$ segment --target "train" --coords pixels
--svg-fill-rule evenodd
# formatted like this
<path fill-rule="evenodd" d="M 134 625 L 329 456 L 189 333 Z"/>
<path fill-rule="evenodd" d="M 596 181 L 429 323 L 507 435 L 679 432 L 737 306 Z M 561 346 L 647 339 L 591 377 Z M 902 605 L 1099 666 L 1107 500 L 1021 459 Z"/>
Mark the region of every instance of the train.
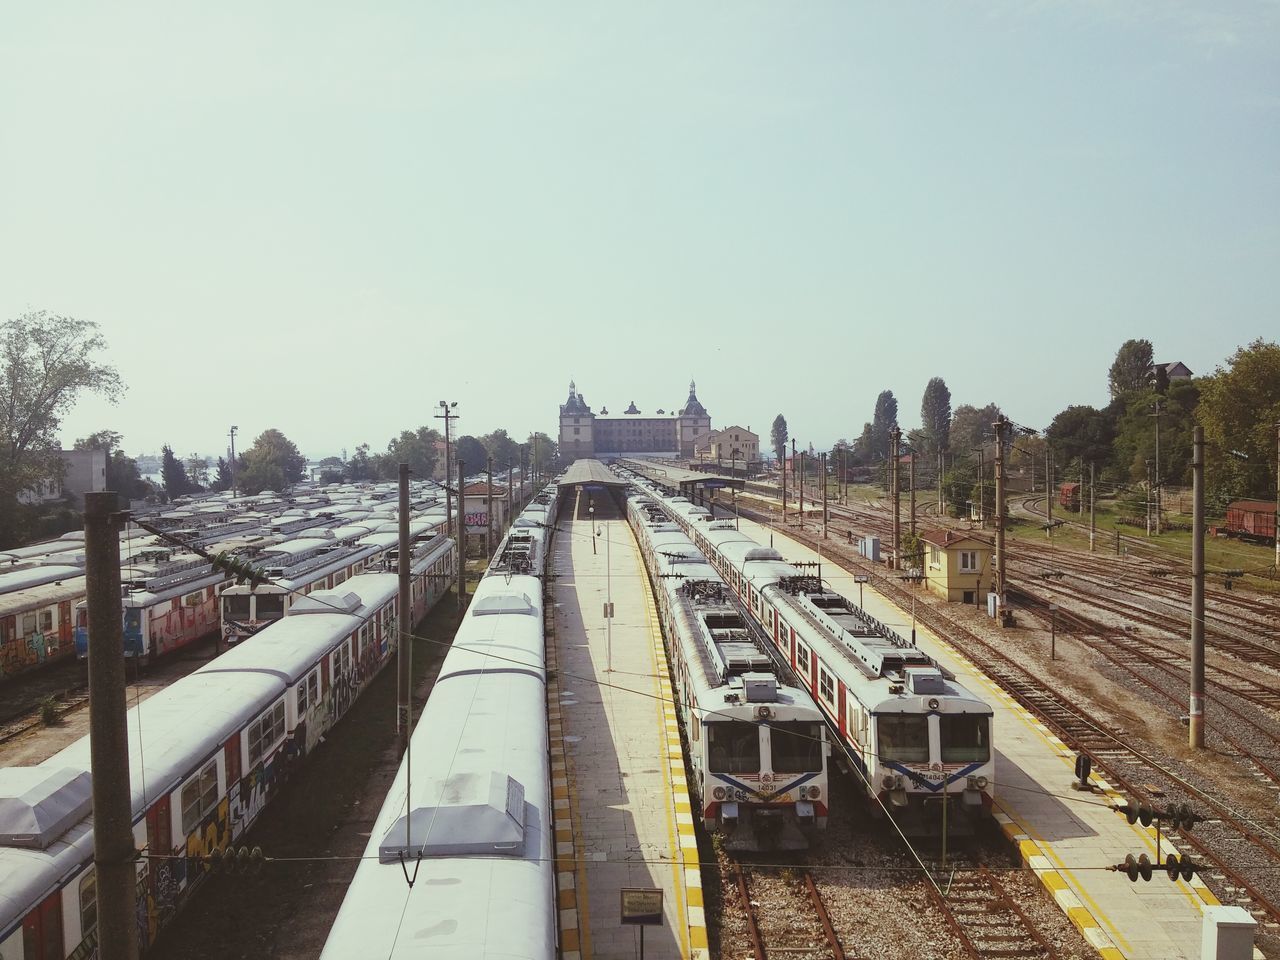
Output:
<path fill-rule="evenodd" d="M 733 518 L 715 519 L 707 509 L 668 493 L 641 476 L 633 481 L 663 502 L 670 516 L 686 530 L 794 670 L 800 684 L 811 692 L 871 803 L 873 816 L 891 815 L 901 828 L 921 836 L 946 830 L 953 833 L 974 831 L 989 820 L 994 794 L 993 710 L 990 705 L 914 644 L 823 583 L 822 579 L 785 560 L 775 548 L 761 545 L 738 528 Z"/>
<path fill-rule="evenodd" d="M 128 711 L 130 779 L 135 843 L 138 849 L 138 934 L 143 949 L 154 942 L 159 931 L 189 899 L 205 875 L 208 855 L 238 842 L 297 767 L 389 661 L 397 643 L 398 576 L 393 572 L 371 572 L 354 576 L 334 591 L 317 591 L 293 605 L 288 616 Z M 36 766 L 0 768 L 0 955 L 9 960 L 55 960 L 92 956 L 96 946 L 96 899 L 89 739 L 87 735 Z M 438 552 L 434 548 L 412 558 L 413 622 L 426 613 L 446 589 L 429 574 Z"/>
<path fill-rule="evenodd" d="M 1228 536 L 1274 544 L 1276 535 L 1277 504 L 1271 501 L 1253 500 L 1238 500 L 1228 504 L 1224 526 L 1220 530 Z"/>
<path fill-rule="evenodd" d="M 553 486 L 537 494 L 506 535 L 475 591 L 411 737 L 409 748 L 373 825 L 369 841 L 321 953 L 322 960 L 347 960 L 352 957 L 409 958 L 519 957 L 528 960 L 553 960 L 557 955 L 558 923 L 546 706 L 544 583 L 550 539 L 557 511 L 557 490 Z"/>
<path fill-rule="evenodd" d="M 690 786 L 705 829 L 722 832 L 727 850 L 805 849 L 820 838 L 828 819 L 827 763 L 831 751 L 823 715 L 808 692 L 787 681 L 793 672 L 777 661 L 765 632 L 747 616 L 738 599 L 698 547 L 650 496 L 634 493 L 628 497 L 627 512 L 654 588 L 692 775 Z"/>

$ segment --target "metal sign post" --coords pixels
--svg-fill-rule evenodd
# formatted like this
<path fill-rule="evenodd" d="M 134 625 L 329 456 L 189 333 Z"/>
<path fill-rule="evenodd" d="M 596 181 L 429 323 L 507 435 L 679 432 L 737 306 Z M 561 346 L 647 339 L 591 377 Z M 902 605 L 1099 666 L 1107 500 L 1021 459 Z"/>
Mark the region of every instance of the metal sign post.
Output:
<path fill-rule="evenodd" d="M 625 925 L 640 925 L 640 960 L 644 960 L 644 927 L 650 925 L 661 925 L 663 918 L 663 892 L 661 888 L 629 888 L 625 887 L 620 889 L 621 923 Z"/>

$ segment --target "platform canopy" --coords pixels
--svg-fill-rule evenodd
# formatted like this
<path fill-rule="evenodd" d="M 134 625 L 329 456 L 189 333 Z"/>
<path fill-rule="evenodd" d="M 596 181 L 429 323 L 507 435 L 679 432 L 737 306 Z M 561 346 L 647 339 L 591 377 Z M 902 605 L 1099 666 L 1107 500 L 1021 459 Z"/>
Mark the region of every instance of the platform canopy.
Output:
<path fill-rule="evenodd" d="M 622 489 L 626 486 L 626 481 L 618 477 L 601 462 L 594 459 L 579 459 L 572 464 L 557 484 L 561 490 L 572 487 L 592 485 Z"/>
<path fill-rule="evenodd" d="M 713 491 L 719 488 L 728 488 L 743 490 L 745 486 L 745 478 L 724 476 L 689 470 L 664 464 L 660 465 L 637 460 L 625 460 L 626 465 L 649 477 L 660 484 L 672 490 L 677 490 L 692 501 L 709 490 Z"/>

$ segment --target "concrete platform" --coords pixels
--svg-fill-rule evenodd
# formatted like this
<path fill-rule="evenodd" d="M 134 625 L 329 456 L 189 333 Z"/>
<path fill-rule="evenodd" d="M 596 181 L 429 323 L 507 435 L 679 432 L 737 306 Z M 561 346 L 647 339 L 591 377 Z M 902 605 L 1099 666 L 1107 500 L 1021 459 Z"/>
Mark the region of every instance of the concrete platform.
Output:
<path fill-rule="evenodd" d="M 708 956 L 700 870 L 671 686 L 653 599 L 630 528 L 607 498 L 596 497 L 597 525 L 595 552 L 585 503 L 571 494 L 561 513 L 554 542 L 553 624 L 557 677 L 549 691 L 553 786 L 556 796 L 562 945 L 565 960 L 631 958 L 639 956 L 640 928 L 620 923 L 620 890 L 624 887 L 663 889 L 664 923 L 645 928 L 645 958 L 698 958 Z M 610 596 L 615 608 L 611 628 L 606 627 L 602 608 Z"/>
<path fill-rule="evenodd" d="M 1098 868 L 1123 861 L 1126 854 L 1156 856 L 1155 830 L 1133 825 L 1109 806 L 1124 801 L 1096 776 L 1104 791 L 1092 794 L 1071 790 L 1075 754 L 944 640 L 920 625 L 917 629 L 917 644 L 956 673 L 960 682 L 985 695 L 994 709 L 997 819 L 1059 905 L 1105 960 L 1199 960 L 1203 910 L 1219 902 L 1200 880 L 1172 883 L 1161 871 L 1149 882 L 1130 882 L 1125 875 Z M 771 542 L 789 560 L 809 561 L 824 558 L 775 529 L 741 519 L 740 528 L 763 543 Z M 862 585 L 862 603 L 871 614 L 909 636 L 912 617 L 869 586 Z M 835 591 L 858 603 L 861 585 L 828 559 L 822 566 L 823 576 Z M 1166 840 L 1162 852 L 1171 852 Z"/>

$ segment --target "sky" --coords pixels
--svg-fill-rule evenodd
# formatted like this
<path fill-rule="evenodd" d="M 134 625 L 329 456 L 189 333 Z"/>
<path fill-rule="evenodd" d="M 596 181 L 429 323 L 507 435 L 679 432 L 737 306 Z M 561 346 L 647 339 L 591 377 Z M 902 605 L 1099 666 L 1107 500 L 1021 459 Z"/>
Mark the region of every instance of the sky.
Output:
<path fill-rule="evenodd" d="M 85 396 L 63 422 L 64 443 L 102 428 L 121 432 L 128 452 L 221 453 L 232 423 L 245 441 L 275 426 L 313 458 L 385 443 L 400 430 L 430 423 L 438 400 L 457 401 L 463 433 L 555 431 L 571 378 L 595 409 L 679 407 L 692 377 L 716 427 L 737 422 L 764 435 L 780 411 L 801 443 L 857 437 L 881 389 L 895 391 L 904 428 L 916 425 L 925 382 L 943 376 L 956 404 L 998 402 L 1016 422 L 1042 428 L 1068 403 L 1105 404 L 1107 367 L 1125 338 L 1152 339 L 1157 356 L 1207 373 L 1247 342 L 1280 330 L 1280 2 L 986 0 L 982 2 L 442 3 L 39 3 L 0 7 L 0 321 L 41 309 L 99 323 L 128 391 L 116 406 Z"/>

